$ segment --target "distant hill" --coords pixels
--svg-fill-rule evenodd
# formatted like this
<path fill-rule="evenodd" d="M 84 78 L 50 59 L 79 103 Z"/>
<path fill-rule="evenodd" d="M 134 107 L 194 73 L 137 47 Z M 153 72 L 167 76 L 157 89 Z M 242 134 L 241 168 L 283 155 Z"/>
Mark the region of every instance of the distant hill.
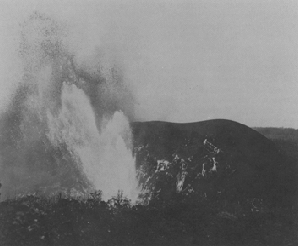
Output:
<path fill-rule="evenodd" d="M 283 128 L 265 127 L 254 127 L 253 129 L 257 131 L 268 138 L 273 140 L 277 139 L 284 140 L 293 140 L 298 141 L 298 130 L 291 128 Z"/>
<path fill-rule="evenodd" d="M 298 130 L 290 128 L 274 128 L 270 127 L 266 128 L 256 127 L 254 129 L 266 137 L 274 142 L 278 147 L 281 150 L 296 163 L 297 167 L 298 165 Z"/>
<path fill-rule="evenodd" d="M 138 122 L 132 123 L 134 142 L 134 149 L 136 156 L 137 164 L 143 185 L 157 197 L 164 199 L 169 199 L 176 193 L 196 193 L 200 196 L 208 196 L 215 200 L 242 201 L 252 199 L 265 200 L 270 204 L 284 204 L 291 203 L 295 196 L 296 179 L 294 175 L 295 166 L 287 156 L 271 141 L 258 132 L 246 126 L 230 120 L 217 119 L 194 123 L 181 124 L 164 122 Z"/>

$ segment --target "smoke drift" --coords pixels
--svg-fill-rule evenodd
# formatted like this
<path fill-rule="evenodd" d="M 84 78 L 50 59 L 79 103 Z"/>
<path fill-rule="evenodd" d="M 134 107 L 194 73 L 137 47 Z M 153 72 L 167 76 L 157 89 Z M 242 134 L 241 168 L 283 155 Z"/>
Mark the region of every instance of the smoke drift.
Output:
<path fill-rule="evenodd" d="M 31 192 L 39 192 L 50 193 L 65 189 L 69 192 L 84 192 L 90 189 L 99 189 L 103 191 L 103 198 L 107 199 L 116 194 L 121 189 L 128 198 L 135 200 L 138 194 L 138 188 L 135 169 L 135 162 L 132 152 L 132 137 L 128 120 L 133 118 L 133 97 L 128 84 L 124 81 L 120 63 L 102 47 L 95 49 L 93 55 L 83 59 L 74 53 L 69 41 L 69 35 L 67 26 L 39 13 L 33 13 L 22 26 L 20 53 L 24 66 L 23 71 L 23 79 L 14 93 L 6 111 L 1 115 L 0 124 L 1 139 L 0 144 L 0 179 L 3 185 L 3 198 L 17 194 Z"/>

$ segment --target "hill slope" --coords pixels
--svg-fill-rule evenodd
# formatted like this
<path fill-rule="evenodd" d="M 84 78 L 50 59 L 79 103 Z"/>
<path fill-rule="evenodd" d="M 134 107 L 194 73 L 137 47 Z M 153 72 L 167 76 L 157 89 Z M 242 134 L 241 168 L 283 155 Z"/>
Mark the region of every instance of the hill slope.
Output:
<path fill-rule="evenodd" d="M 290 163 L 286 156 L 276 147 L 274 143 L 256 131 L 244 125 L 228 120 L 218 119 L 194 123 L 181 124 L 162 122 L 140 122 L 132 123 L 134 142 L 134 148 L 142 182 L 147 189 L 156 196 L 163 199 L 169 199 L 176 193 L 197 193 L 201 196 L 208 196 L 213 199 L 236 201 L 252 200 L 257 199 L 261 201 L 266 200 L 267 204 L 274 205 L 291 203 L 295 196 L 293 169 L 293 163 Z"/>
<path fill-rule="evenodd" d="M 254 129 L 266 137 L 271 140 L 289 157 L 293 159 L 293 163 L 294 161 L 298 167 L 298 130 L 293 129 L 289 128 L 274 128 L 270 127 L 266 128 L 261 128 L 259 127 Z"/>

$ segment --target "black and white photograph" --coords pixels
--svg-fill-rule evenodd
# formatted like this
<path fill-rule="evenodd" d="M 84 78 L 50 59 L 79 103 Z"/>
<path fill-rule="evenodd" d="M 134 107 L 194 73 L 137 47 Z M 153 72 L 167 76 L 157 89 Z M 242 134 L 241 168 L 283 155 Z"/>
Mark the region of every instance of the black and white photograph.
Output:
<path fill-rule="evenodd" d="M 250 246 L 298 246 L 298 0 L 0 0 L 0 246 Z"/>

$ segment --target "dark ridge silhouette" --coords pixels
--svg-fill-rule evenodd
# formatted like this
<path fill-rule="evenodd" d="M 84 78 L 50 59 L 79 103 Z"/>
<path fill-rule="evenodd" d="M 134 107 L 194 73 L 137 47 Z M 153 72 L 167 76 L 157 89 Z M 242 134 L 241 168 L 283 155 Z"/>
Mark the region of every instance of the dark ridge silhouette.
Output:
<path fill-rule="evenodd" d="M 139 122 L 131 123 L 133 133 L 136 158 L 140 181 L 148 192 L 140 195 L 149 195 L 148 203 L 134 205 L 120 193 L 106 202 L 101 199 L 101 190 L 91 193 L 84 198 L 75 198 L 63 193 L 52 196 L 26 195 L 13 199 L 8 199 L 0 203 L 0 245 L 67 245 L 207 245 L 255 245 L 297 245 L 297 206 L 292 206 L 296 196 L 296 173 L 294 168 L 297 161 L 293 163 L 279 147 L 262 135 L 246 126 L 233 121 L 220 119 L 186 124 L 179 124 L 164 122 Z M 62 159 L 61 153 L 56 153 L 58 159 Z M 62 176 L 67 180 L 66 172 Z M 75 175 L 67 169 L 68 174 Z M 10 123 L 13 117 L 7 119 Z"/>
<path fill-rule="evenodd" d="M 266 200 L 267 204 L 274 205 L 289 205 L 294 202 L 296 195 L 296 170 L 293 162 L 273 142 L 254 130 L 245 125 L 230 120 L 220 119 L 191 123 L 173 123 L 156 121 L 148 122 L 135 122 L 131 124 L 133 130 L 134 144 L 138 168 L 145 169 L 149 174 L 149 188 L 160 184 L 161 177 L 154 179 L 157 174 L 167 176 L 169 186 L 159 185 L 160 192 L 158 196 L 163 193 L 162 186 L 167 191 L 163 192 L 170 198 L 169 193 L 174 193 L 178 177 L 183 171 L 182 164 L 187 167 L 183 169 L 186 173 L 183 184 L 182 191 L 191 186 L 195 192 L 201 189 L 201 193 L 211 197 L 221 194 L 222 199 L 235 200 L 257 199 Z M 164 175 L 165 172 L 157 172 L 159 160 L 166 160 L 172 164 L 169 169 L 170 175 Z M 220 150 L 218 153 L 208 147 L 207 143 Z M 203 168 L 206 175 L 201 175 Z M 216 165 L 216 171 L 211 169 Z M 148 180 L 148 173 L 144 180 Z"/>

